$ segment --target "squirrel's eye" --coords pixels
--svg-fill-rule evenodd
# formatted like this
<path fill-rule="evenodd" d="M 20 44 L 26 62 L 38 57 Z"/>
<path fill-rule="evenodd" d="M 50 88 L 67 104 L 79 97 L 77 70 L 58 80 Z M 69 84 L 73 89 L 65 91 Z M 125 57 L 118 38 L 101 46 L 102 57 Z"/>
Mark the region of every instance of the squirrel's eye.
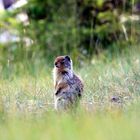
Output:
<path fill-rule="evenodd" d="M 64 64 L 64 61 L 61 61 L 63 62 L 59 62 L 62 64 Z"/>
<path fill-rule="evenodd" d="M 55 62 L 54 64 L 56 67 L 57 63 L 57 62 Z"/>

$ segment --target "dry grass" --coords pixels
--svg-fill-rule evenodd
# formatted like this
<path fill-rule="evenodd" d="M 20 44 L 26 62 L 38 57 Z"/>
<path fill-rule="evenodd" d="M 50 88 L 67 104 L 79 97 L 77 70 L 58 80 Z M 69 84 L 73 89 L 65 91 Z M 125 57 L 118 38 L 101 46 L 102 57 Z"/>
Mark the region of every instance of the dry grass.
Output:
<path fill-rule="evenodd" d="M 140 115 L 139 105 L 140 97 L 140 57 L 138 53 L 131 51 L 131 54 L 123 55 L 123 54 L 110 61 L 104 61 L 100 55 L 100 59 L 93 58 L 93 64 L 89 66 L 84 66 L 81 70 L 76 70 L 79 75 L 83 78 L 85 85 L 85 89 L 84 94 L 79 110 L 76 114 L 58 114 L 54 111 L 53 106 L 53 83 L 51 75 L 49 70 L 34 77 L 27 75 L 23 75 L 19 77 L 15 77 L 11 79 L 0 79 L 0 138 L 5 140 L 10 139 L 10 140 L 21 139 L 51 139 L 49 140 L 58 139 L 56 140 L 63 139 L 73 139 L 80 140 L 84 139 L 107 140 L 111 139 L 122 140 L 126 139 L 129 140 L 138 140 L 140 136 L 139 131 L 140 119 L 139 121 Z"/>

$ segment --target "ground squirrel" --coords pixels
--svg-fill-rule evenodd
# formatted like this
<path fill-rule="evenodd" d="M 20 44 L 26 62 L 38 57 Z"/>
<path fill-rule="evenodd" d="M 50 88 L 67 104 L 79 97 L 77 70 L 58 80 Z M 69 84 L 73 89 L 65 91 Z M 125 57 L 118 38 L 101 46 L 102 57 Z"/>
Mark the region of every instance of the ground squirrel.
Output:
<path fill-rule="evenodd" d="M 58 110 L 65 110 L 69 109 L 76 108 L 76 107 L 78 103 L 80 98 L 81 98 L 83 90 L 83 83 L 80 78 L 76 75 L 74 74 L 73 69 L 72 61 L 70 57 L 68 56 L 58 56 L 55 60 L 54 65 L 53 74 L 55 90 L 55 109 Z"/>

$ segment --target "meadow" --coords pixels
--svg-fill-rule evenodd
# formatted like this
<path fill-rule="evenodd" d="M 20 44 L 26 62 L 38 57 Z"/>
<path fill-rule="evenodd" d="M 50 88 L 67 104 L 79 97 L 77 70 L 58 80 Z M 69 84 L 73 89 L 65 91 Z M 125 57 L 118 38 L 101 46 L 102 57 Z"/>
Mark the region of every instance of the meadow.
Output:
<path fill-rule="evenodd" d="M 7 71 L 1 71 L 0 84 L 0 139 L 3 140 L 49 140 L 98 140 L 139 140 L 140 136 L 139 130 L 140 122 L 140 57 L 139 53 L 140 51 L 138 47 L 134 48 L 113 54 L 105 52 L 93 57 L 90 64 L 86 63 L 80 68 L 74 67 L 74 71 L 82 77 L 85 87 L 83 97 L 76 113 L 70 113 L 66 112 L 60 113 L 56 112 L 53 107 L 53 86 L 52 73 L 53 63 L 48 67 L 42 66 L 37 68 L 36 72 L 32 75 L 23 65 L 22 71 L 18 75 L 10 69 Z M 6 78 L 2 75 L 9 75 Z"/>

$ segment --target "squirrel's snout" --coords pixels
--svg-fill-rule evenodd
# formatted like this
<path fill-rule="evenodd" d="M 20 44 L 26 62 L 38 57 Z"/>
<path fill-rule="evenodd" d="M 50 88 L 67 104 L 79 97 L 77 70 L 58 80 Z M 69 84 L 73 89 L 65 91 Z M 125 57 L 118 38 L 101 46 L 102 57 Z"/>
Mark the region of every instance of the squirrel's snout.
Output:
<path fill-rule="evenodd" d="M 54 65 L 58 68 L 59 68 L 59 65 L 56 61 Z"/>

